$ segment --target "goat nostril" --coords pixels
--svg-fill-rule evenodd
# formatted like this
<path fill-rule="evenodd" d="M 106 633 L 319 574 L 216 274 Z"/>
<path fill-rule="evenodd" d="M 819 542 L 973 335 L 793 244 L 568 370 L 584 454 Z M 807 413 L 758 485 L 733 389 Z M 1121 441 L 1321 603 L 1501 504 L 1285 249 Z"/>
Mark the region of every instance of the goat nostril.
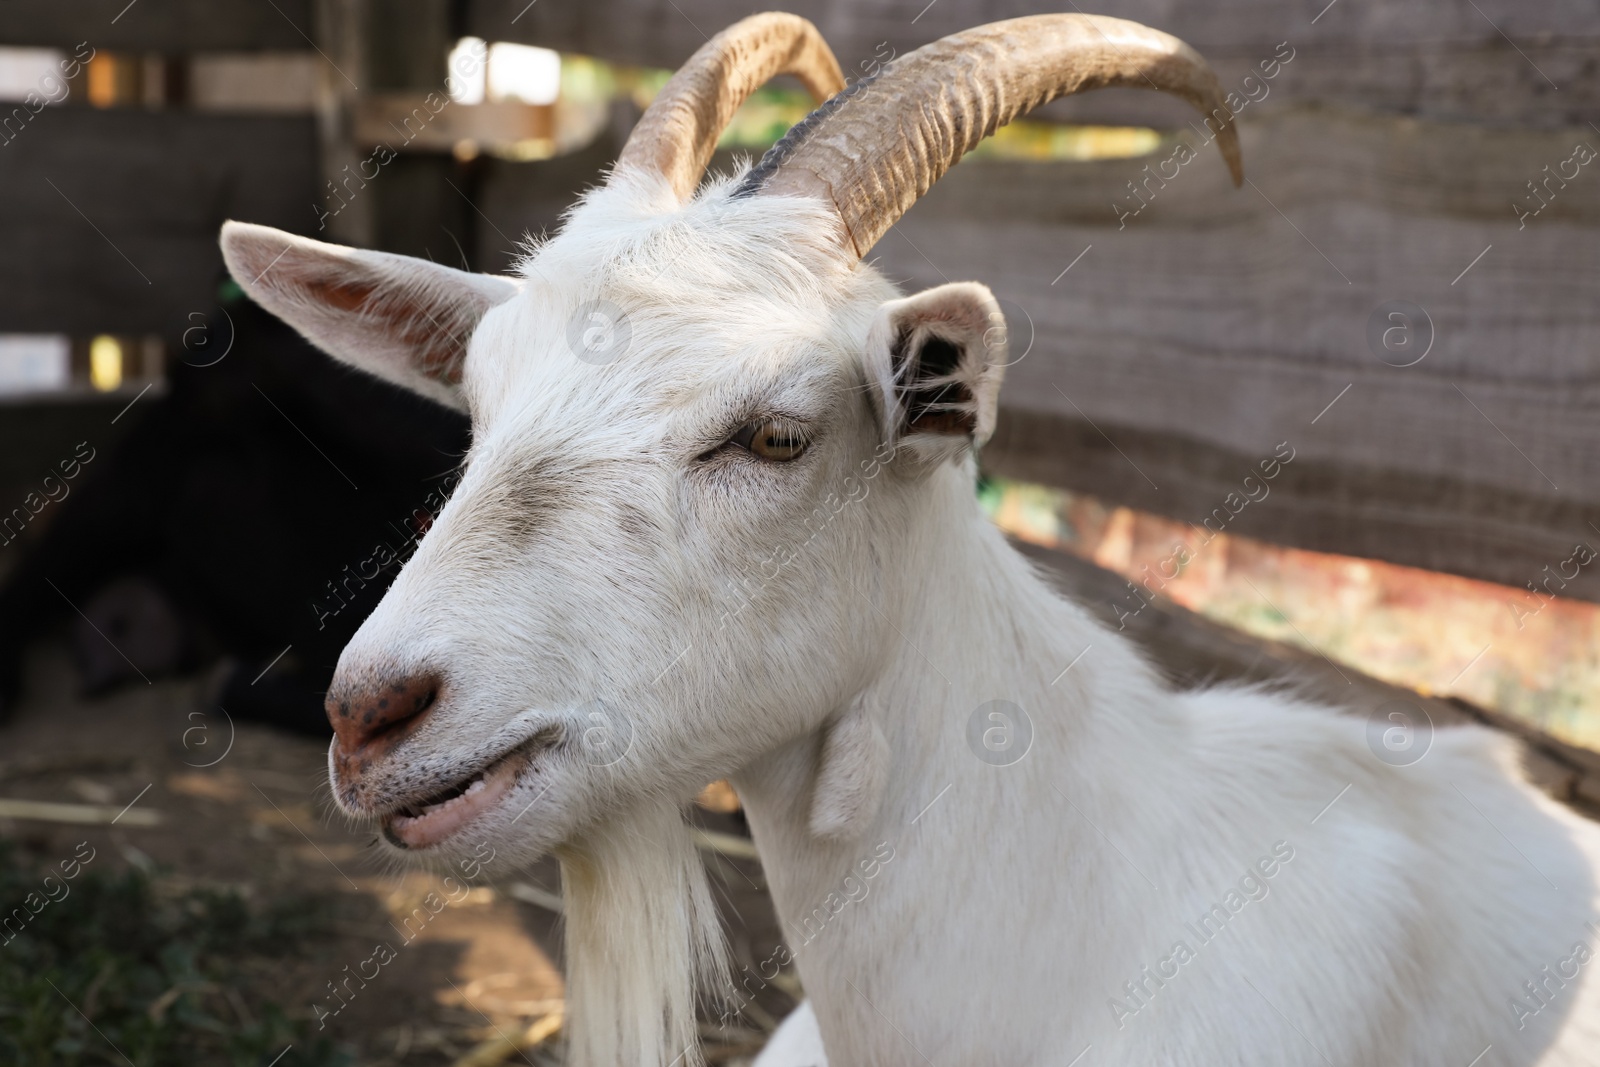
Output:
<path fill-rule="evenodd" d="M 425 671 L 410 675 L 336 685 L 326 700 L 325 709 L 338 741 L 339 752 L 352 757 L 363 749 L 381 742 L 392 743 L 407 735 L 436 706 L 443 682 L 435 672 Z"/>

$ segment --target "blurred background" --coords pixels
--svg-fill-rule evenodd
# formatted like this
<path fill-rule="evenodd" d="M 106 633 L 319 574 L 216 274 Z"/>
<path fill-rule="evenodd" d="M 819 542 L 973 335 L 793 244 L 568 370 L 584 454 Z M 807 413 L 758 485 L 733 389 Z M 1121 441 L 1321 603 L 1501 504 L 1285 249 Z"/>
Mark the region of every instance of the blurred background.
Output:
<path fill-rule="evenodd" d="M 495 870 L 470 889 L 384 868 L 329 812 L 321 696 L 339 652 L 430 523 L 468 440 L 462 419 L 337 367 L 244 298 L 223 270 L 215 237 L 229 217 L 480 271 L 502 271 L 603 172 L 670 71 L 726 24 L 770 5 L 731 0 L 8 0 L 0 10 L 0 697 L 0 1063 L 473 1064 L 558 1061 L 561 998 L 558 872 Z M 1093 9 L 1176 33 L 1212 61 L 1239 118 L 1248 182 L 1234 191 L 1198 117 L 1159 95 L 1118 89 L 1057 102 L 1001 132 L 952 172 L 876 246 L 877 266 L 909 290 L 971 277 L 992 286 L 1008 316 L 1012 345 L 998 433 L 981 458 L 980 498 L 997 523 L 1108 625 L 1140 640 L 1176 683 L 1285 676 L 1371 717 L 1404 707 L 1408 729 L 1476 719 L 1527 737 L 1535 779 L 1574 806 L 1600 805 L 1600 218 L 1600 17 L 1589 3 L 1107 0 Z M 987 21 L 1059 9 L 1035 0 L 828 0 L 787 5 L 817 23 L 852 81 L 930 40 Z M 697 816 L 741 962 L 764 959 L 780 937 L 733 796 L 713 788 Z M 740 109 L 712 166 L 723 173 L 769 146 L 811 106 L 799 86 L 779 80 Z M 785 973 L 734 1024 L 709 1032 L 715 1062 L 744 1060 L 801 992 Z"/>

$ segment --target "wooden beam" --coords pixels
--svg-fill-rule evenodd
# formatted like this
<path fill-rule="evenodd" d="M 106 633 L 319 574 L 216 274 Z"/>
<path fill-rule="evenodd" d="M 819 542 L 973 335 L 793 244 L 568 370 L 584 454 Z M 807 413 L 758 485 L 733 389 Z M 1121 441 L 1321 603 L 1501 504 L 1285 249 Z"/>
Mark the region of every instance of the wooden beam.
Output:
<path fill-rule="evenodd" d="M 469 263 L 476 252 L 471 234 L 478 221 L 461 191 L 471 185 L 465 169 L 457 164 L 444 148 L 444 154 L 399 156 L 383 166 L 383 172 L 370 189 L 373 215 L 372 247 L 453 264 Z M 451 0 L 363 0 L 367 79 L 361 83 L 363 100 L 392 93 L 433 95 L 435 100 L 447 100 L 447 57 L 453 40 Z M 460 118 L 451 104 L 420 128 L 424 132 Z M 359 144 L 359 116 L 363 105 L 358 105 L 350 130 L 351 142 L 364 157 L 367 149 Z"/>
<path fill-rule="evenodd" d="M 1170 0 L 1104 0 L 1094 11 L 1148 24 L 1186 39 L 1213 63 L 1226 86 L 1234 86 L 1286 41 L 1297 56 L 1271 88 L 1279 100 L 1320 101 L 1424 117 L 1546 125 L 1576 124 L 1592 117 L 1600 103 L 1600 68 L 1591 61 L 1600 38 L 1593 17 L 1579 5 L 1533 7 L 1510 0 L 1408 0 L 1380 5 L 1345 3 L 1284 4 L 1273 0 L 1250 0 L 1221 6 L 1186 4 Z M 468 31 L 491 40 L 520 41 L 636 65 L 674 69 L 708 38 L 733 21 L 771 6 L 766 0 L 591 0 L 582 4 L 496 0 L 467 0 L 465 22 Z M 795 0 L 784 8 L 816 22 L 849 75 L 889 53 L 902 54 L 930 41 L 987 22 L 1065 8 L 1032 0 L 888 0 L 844 4 L 812 0 Z M 1114 91 L 1084 96 L 1046 111 L 1060 120 L 1176 125 L 1186 118 L 1181 107 L 1164 106 L 1152 93 Z"/>
<path fill-rule="evenodd" d="M 376 230 L 376 196 L 347 195 L 347 181 L 351 190 L 361 185 L 365 152 L 354 141 L 355 108 L 363 87 L 370 91 L 368 14 L 369 0 L 312 0 L 316 39 L 322 54 L 328 58 L 331 74 L 319 84 L 317 114 L 318 159 L 320 170 L 313 198 L 327 214 L 319 216 L 324 238 L 361 247 L 373 247 Z"/>
<path fill-rule="evenodd" d="M 0 42 L 6 45 L 68 48 L 84 41 L 98 50 L 146 51 L 173 54 L 201 51 L 309 50 L 312 30 L 311 0 L 273 0 L 272 4 L 250 0 L 104 0 L 75 0 L 71 4 L 53 0 L 7 0 L 0 14 Z"/>
<path fill-rule="evenodd" d="M 356 101 L 352 136 L 355 144 L 362 147 L 385 146 L 396 152 L 449 153 L 458 141 L 468 140 L 485 144 L 500 144 L 529 140 L 553 140 L 555 133 L 555 106 L 506 101 L 465 104 L 451 102 L 440 93 L 377 93 Z"/>
<path fill-rule="evenodd" d="M 1519 590 L 1546 577 L 1545 566 L 1558 571 L 1580 541 L 1600 552 L 1600 535 L 1588 522 L 1600 519 L 1600 507 L 1487 488 L 1462 477 L 1426 476 L 1392 468 L 1354 467 L 1299 454 L 1266 486 L 1267 496 L 1232 513 L 1223 501 L 1244 497 L 1243 481 L 1272 450 L 1257 455 L 1224 448 L 1176 434 L 1162 434 L 1024 408 L 1003 406 L 996 435 L 983 452 L 982 464 L 989 474 L 1076 490 L 1109 501 L 1196 524 L 1211 520 L 1209 528 L 1295 547 L 1375 559 L 1505 584 Z M 1600 564 L 1581 567 L 1559 595 L 1600 602 Z"/>

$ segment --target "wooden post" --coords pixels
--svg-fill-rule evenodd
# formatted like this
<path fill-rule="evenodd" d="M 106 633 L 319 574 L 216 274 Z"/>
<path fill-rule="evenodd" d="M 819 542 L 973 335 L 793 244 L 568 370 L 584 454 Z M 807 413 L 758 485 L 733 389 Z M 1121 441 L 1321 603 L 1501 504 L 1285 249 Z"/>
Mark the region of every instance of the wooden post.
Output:
<path fill-rule="evenodd" d="M 317 189 L 313 204 L 307 206 L 321 225 L 314 224 L 314 237 L 371 248 L 375 232 L 373 198 L 360 196 L 344 198 L 334 195 L 349 174 L 358 172 L 361 157 L 351 135 L 356 98 L 368 81 L 365 33 L 369 0 L 315 0 L 315 36 L 327 65 L 322 69 L 317 114 L 323 185 Z"/>
<path fill-rule="evenodd" d="M 389 251 L 417 256 L 460 268 L 470 258 L 472 206 L 464 198 L 471 193 L 459 171 L 463 169 L 448 151 L 420 151 L 416 142 L 383 165 L 363 193 L 373 203 L 373 246 Z M 449 0 L 393 0 L 371 10 L 366 34 L 369 84 L 361 86 L 365 94 L 409 92 L 434 101 L 428 114 L 449 98 L 446 82 L 448 53 L 454 41 Z M 371 146 L 357 145 L 366 173 L 375 169 Z M 391 146 L 398 149 L 408 135 L 404 127 L 395 129 Z"/>

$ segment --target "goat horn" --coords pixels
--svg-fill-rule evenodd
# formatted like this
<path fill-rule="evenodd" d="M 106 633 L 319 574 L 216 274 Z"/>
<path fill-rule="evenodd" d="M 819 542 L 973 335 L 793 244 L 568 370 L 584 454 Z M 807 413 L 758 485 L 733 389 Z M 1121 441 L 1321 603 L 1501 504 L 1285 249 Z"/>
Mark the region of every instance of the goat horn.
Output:
<path fill-rule="evenodd" d="M 820 103 L 844 88 L 843 75 L 835 58 L 813 23 L 786 13 L 765 13 L 744 18 L 711 38 L 674 74 L 643 115 L 624 146 L 616 165 L 616 171 L 647 171 L 665 176 L 680 201 L 692 195 L 728 122 L 745 99 L 777 74 L 794 74 Z"/>
<path fill-rule="evenodd" d="M 845 229 L 849 252 L 860 258 L 964 154 L 1012 119 L 1060 96 L 1112 86 L 1149 87 L 1183 97 L 1215 123 L 1217 142 L 1238 187 L 1243 176 L 1236 129 L 1215 74 L 1195 51 L 1177 38 L 1133 22 L 1102 16 L 1056 13 L 997 22 L 943 38 L 908 54 L 826 102 L 783 137 L 744 178 L 731 195 L 796 195 L 817 197 L 835 206 Z"/>

